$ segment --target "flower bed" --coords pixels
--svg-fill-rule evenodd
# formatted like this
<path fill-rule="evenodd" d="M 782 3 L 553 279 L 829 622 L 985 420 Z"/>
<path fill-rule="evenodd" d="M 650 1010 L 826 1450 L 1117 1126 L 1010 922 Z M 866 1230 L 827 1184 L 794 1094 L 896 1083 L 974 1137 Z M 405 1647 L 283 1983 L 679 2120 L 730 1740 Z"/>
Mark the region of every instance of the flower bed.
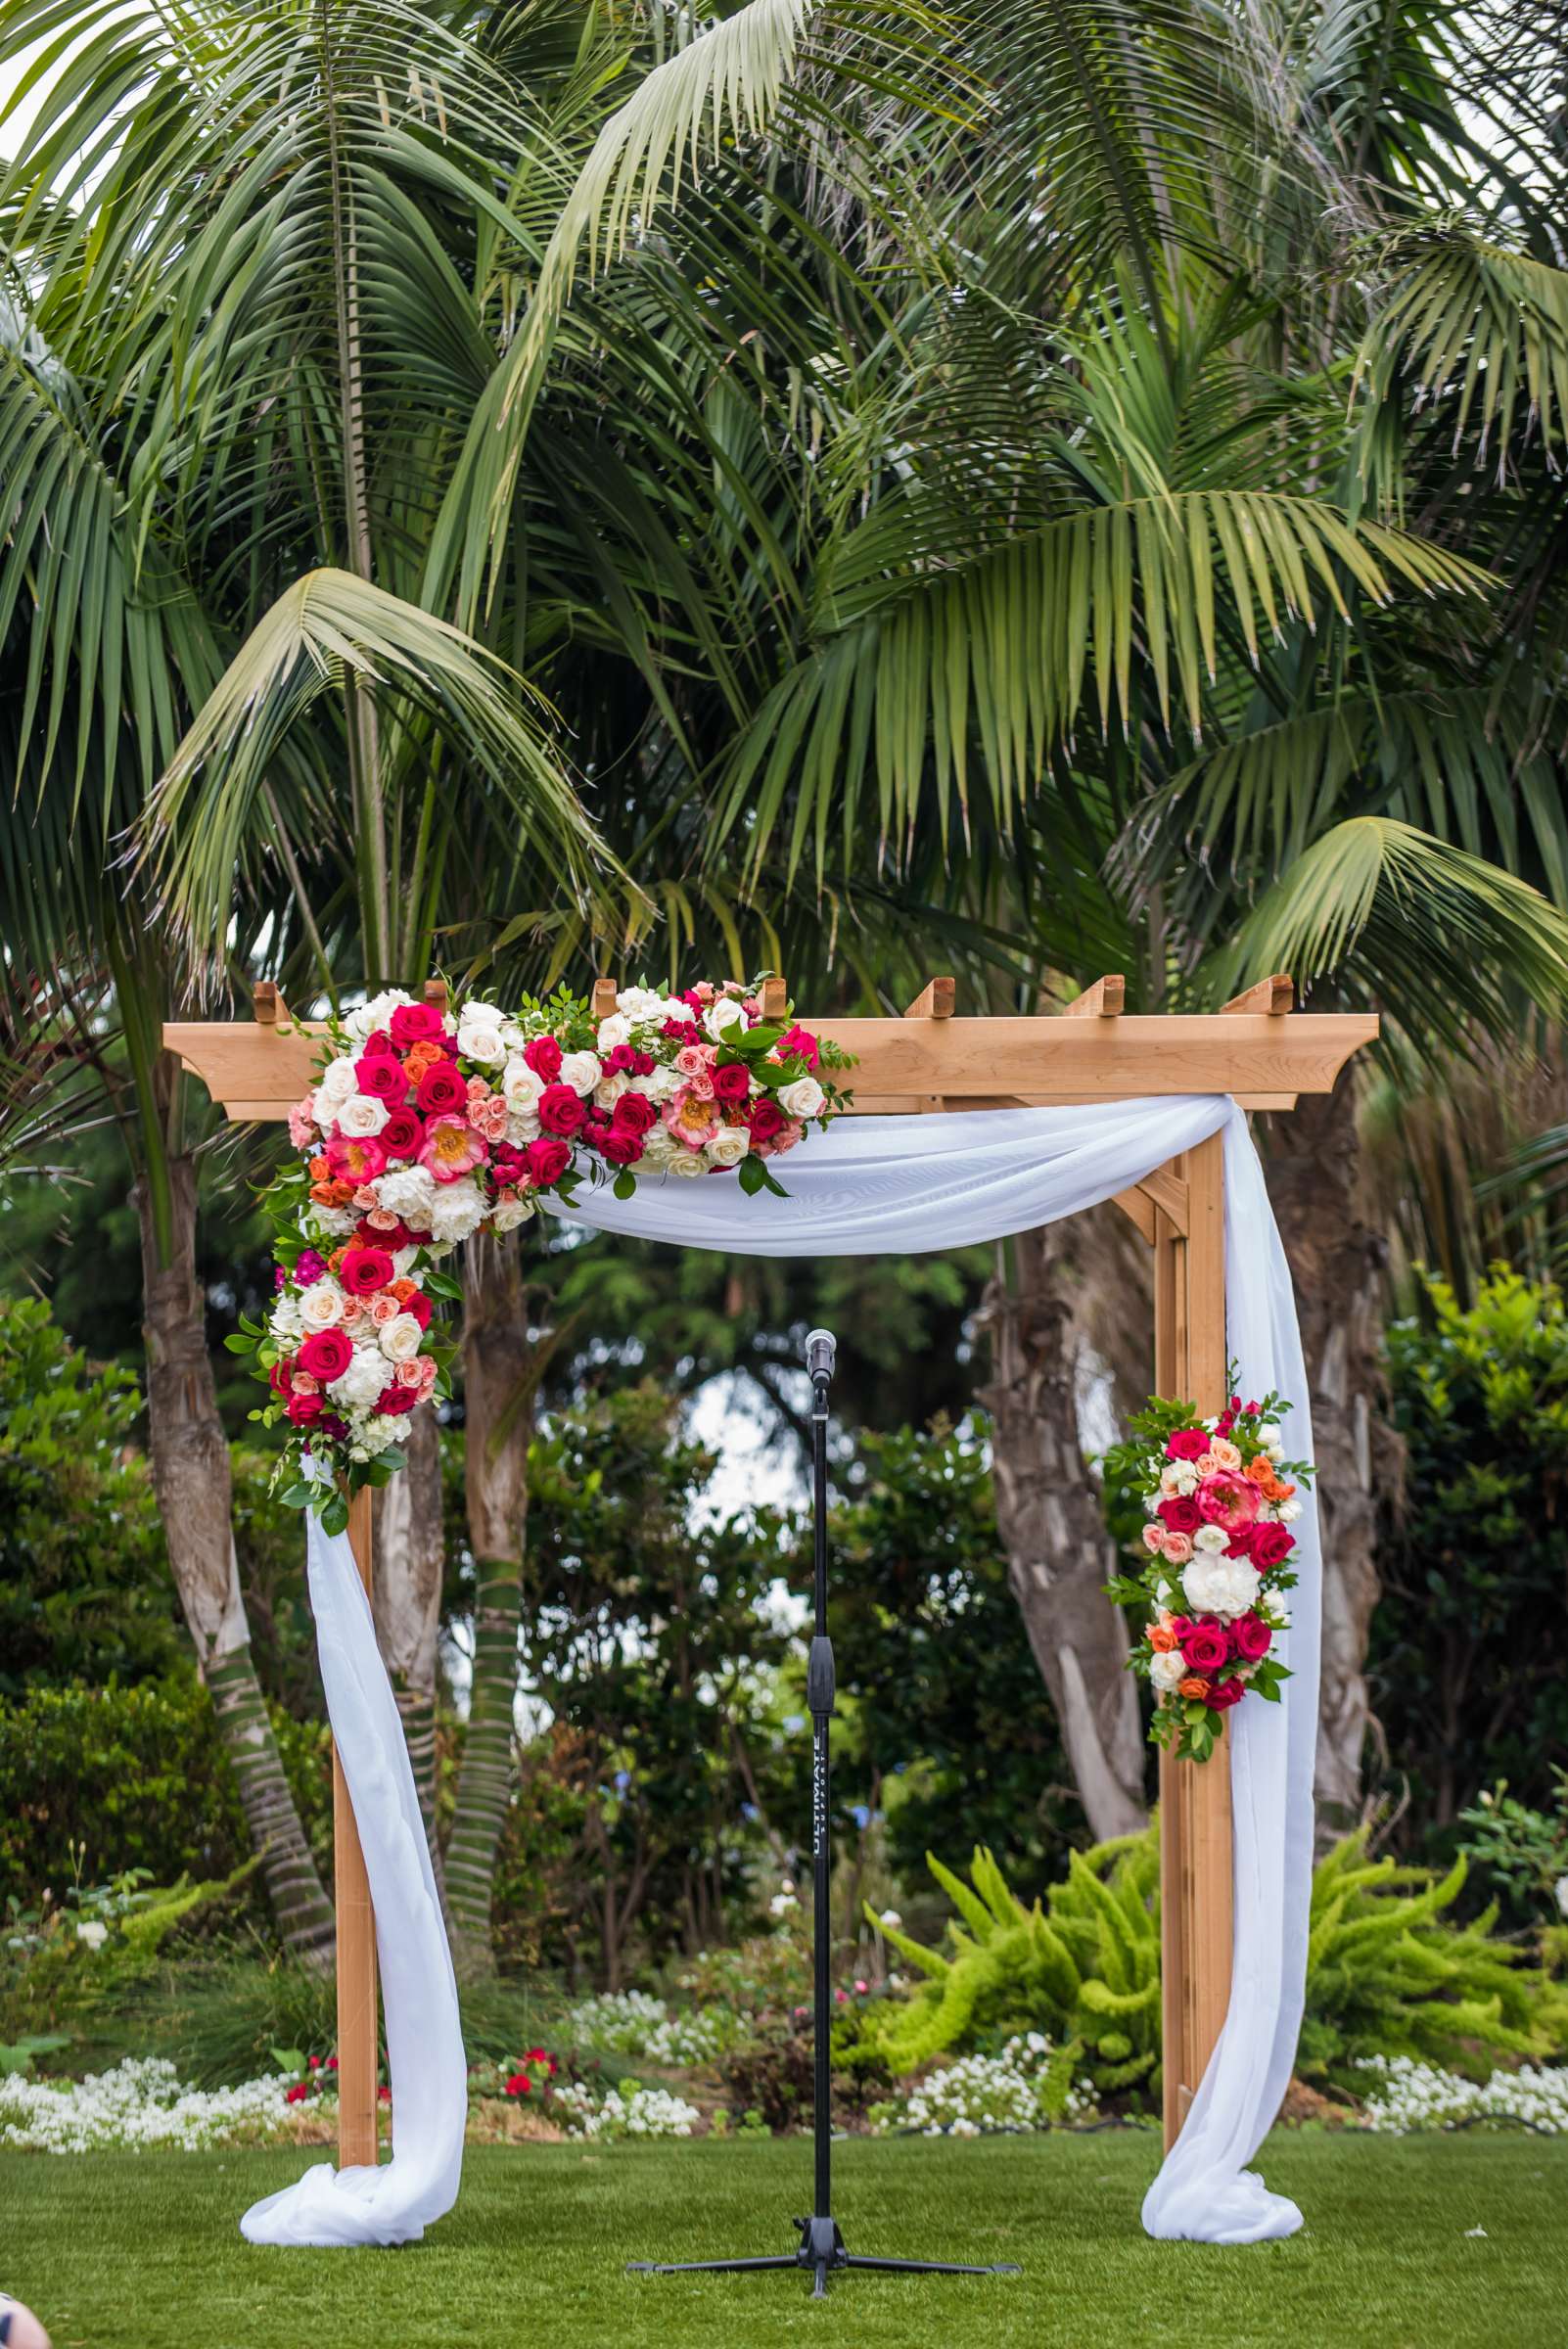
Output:
<path fill-rule="evenodd" d="M 1359 2068 L 1372 2076 L 1373 2085 L 1366 2092 L 1361 2126 L 1378 2133 L 1406 2134 L 1415 2130 L 1452 2129 L 1462 2126 L 1524 2127 L 1545 2134 L 1568 2134 L 1568 2067 L 1551 2068 L 1525 2066 L 1516 2071 L 1495 2070 L 1483 2085 L 1406 2056 L 1363 2058 Z"/>
<path fill-rule="evenodd" d="M 0 2145 L 64 2154 L 159 2146 L 188 2151 L 230 2142 L 265 2141 L 290 2135 L 289 2080 L 280 2073 L 226 2089 L 201 2091 L 181 2085 L 174 2064 L 161 2057 L 125 2058 L 115 2069 L 75 2082 L 0 2076 Z"/>
<path fill-rule="evenodd" d="M 664 2089 L 647 2089 L 629 2081 L 600 2097 L 586 2083 L 573 2083 L 555 2092 L 555 2116 L 570 2133 L 602 2142 L 632 2138 L 690 2138 L 702 2117 L 698 2108 Z"/>
<path fill-rule="evenodd" d="M 573 2036 L 594 2047 L 622 2054 L 646 2056 L 651 2061 L 675 2067 L 709 2062 L 734 2044 L 739 2029 L 729 2011 L 721 2009 L 672 2011 L 664 2000 L 635 1990 L 592 1996 L 574 2004 L 567 2019 Z"/>
<path fill-rule="evenodd" d="M 874 2134 L 911 2133 L 967 2138 L 988 2134 L 1033 2132 L 1089 2119 L 1097 2110 L 1093 2086 L 1087 2078 L 1073 2079 L 1072 2068 L 1081 2051 L 1071 2046 L 1059 2050 L 1041 2033 L 1028 2033 L 1009 2040 L 998 2055 L 969 2055 L 936 2072 L 901 2095 L 871 2107 L 868 2117 Z"/>

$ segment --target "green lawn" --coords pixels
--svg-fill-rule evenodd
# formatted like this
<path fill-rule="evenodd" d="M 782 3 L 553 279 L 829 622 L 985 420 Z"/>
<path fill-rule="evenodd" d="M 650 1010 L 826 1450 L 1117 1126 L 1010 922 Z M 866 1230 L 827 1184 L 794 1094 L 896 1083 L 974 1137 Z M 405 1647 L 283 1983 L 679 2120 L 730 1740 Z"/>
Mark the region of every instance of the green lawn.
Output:
<path fill-rule="evenodd" d="M 1308 2230 L 1286 2243 L 1240 2250 L 1148 2243 L 1137 2227 L 1138 2200 L 1156 2155 L 1147 2137 L 1110 2133 L 1085 2139 L 855 2142 L 839 2150 L 840 2214 L 852 2249 L 1022 2261 L 1022 2278 L 939 2281 L 860 2277 L 839 2280 L 825 2310 L 793 2275 L 700 2280 L 626 2279 L 624 2259 L 790 2248 L 789 2218 L 808 2194 L 809 2147 L 803 2142 L 470 2149 L 462 2200 L 427 2242 L 392 2254 L 253 2250 L 234 2225 L 244 2204 L 300 2170 L 298 2152 L 0 2157 L 0 2283 L 37 2307 L 61 2349 L 267 2349 L 298 2340 L 326 2349 L 405 2349 L 406 2344 L 547 2344 L 549 2349 L 668 2349 L 675 2343 L 738 2349 L 832 2334 L 854 2349 L 977 2341 L 987 2349 L 1099 2349 L 1099 2344 L 1291 2344 L 1291 2349 L 1560 2349 L 1568 2339 L 1568 2144 L 1537 2138 L 1277 2136 L 1267 2150 L 1267 2176 L 1307 2209 Z"/>

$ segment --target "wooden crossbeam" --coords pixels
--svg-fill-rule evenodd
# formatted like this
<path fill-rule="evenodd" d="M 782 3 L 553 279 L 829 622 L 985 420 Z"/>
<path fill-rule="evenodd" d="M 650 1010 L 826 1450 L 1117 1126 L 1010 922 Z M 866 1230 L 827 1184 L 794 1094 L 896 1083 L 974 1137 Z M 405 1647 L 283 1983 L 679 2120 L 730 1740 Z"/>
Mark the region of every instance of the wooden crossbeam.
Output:
<path fill-rule="evenodd" d="M 1114 1018 L 1122 1015 L 1125 999 L 1125 977 L 1120 974 L 1109 974 L 1099 978 L 1062 1008 L 1063 1016 Z"/>

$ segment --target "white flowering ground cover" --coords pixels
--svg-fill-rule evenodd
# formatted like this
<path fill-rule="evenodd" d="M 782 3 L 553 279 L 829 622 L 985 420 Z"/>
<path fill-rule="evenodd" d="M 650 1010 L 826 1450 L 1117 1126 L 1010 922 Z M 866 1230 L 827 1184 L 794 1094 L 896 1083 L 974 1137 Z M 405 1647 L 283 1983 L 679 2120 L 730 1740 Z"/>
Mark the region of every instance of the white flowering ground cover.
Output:
<path fill-rule="evenodd" d="M 189 2151 L 242 2141 L 254 2142 L 286 2134 L 291 2111 L 285 2096 L 290 2082 L 279 2073 L 225 2089 L 202 2091 L 181 2085 L 175 2066 L 164 2058 L 126 2058 L 113 2070 L 72 2082 L 0 2076 L 0 2145 L 55 2153 L 82 2153 L 114 2149 L 166 2148 Z"/>
<path fill-rule="evenodd" d="M 722 2008 L 673 2012 L 663 1999 L 633 1990 L 591 1996 L 575 2004 L 567 2019 L 574 2038 L 611 2052 L 644 2056 L 655 2062 L 677 2066 L 708 2062 L 732 2045 L 737 2034 L 732 2018 Z"/>
<path fill-rule="evenodd" d="M 600 2097 L 584 2083 L 571 2083 L 555 2092 L 551 2112 L 572 2134 L 602 2142 L 635 2138 L 689 2138 L 701 2118 L 698 2108 L 664 2089 L 644 2089 L 628 2082 Z"/>
<path fill-rule="evenodd" d="M 1030 2132 L 1091 2118 L 1097 2107 L 1092 2084 L 1086 2077 L 1063 2087 L 1053 2066 L 1058 2052 L 1045 2035 L 1033 2032 L 1010 2040 L 997 2056 L 966 2056 L 935 2073 L 902 2096 L 872 2107 L 868 2117 L 873 2133 L 884 2135 L 911 2131 L 924 2135 L 971 2138 L 989 2134 Z"/>
<path fill-rule="evenodd" d="M 1406 2056 L 1365 2058 L 1360 2067 L 1372 2077 L 1364 2101 L 1363 2126 L 1378 2133 L 1398 2134 L 1466 2125 L 1526 2127 L 1545 2134 L 1568 2135 L 1568 2066 L 1551 2069 L 1526 2066 L 1517 2071 L 1496 2070 L 1483 2085 Z"/>

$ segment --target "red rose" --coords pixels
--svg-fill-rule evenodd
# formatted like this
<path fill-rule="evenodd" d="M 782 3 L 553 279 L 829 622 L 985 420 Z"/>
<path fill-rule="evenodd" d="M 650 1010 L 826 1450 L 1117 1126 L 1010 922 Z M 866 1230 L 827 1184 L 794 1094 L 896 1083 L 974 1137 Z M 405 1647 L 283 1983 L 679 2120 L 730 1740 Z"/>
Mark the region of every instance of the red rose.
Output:
<path fill-rule="evenodd" d="M 1224 1627 L 1211 1614 L 1190 1622 L 1180 1639 L 1181 1652 L 1189 1668 L 1206 1676 L 1216 1673 L 1228 1660 L 1229 1644 Z"/>
<path fill-rule="evenodd" d="M 1213 1710 L 1223 1712 L 1239 1702 L 1246 1692 L 1246 1683 L 1238 1679 L 1230 1679 L 1211 1685 L 1207 1701 Z"/>
<path fill-rule="evenodd" d="M 552 1085 L 559 1076 L 562 1063 L 562 1053 L 559 1041 L 551 1035 L 530 1039 L 524 1047 L 522 1056 L 525 1062 L 541 1080 L 546 1086 Z"/>
<path fill-rule="evenodd" d="M 1246 1662 L 1258 1662 L 1268 1652 L 1272 1636 L 1271 1628 L 1255 1612 L 1250 1612 L 1234 1621 L 1229 1630 L 1235 1654 Z"/>
<path fill-rule="evenodd" d="M 792 1026 L 780 1038 L 777 1047 L 781 1060 L 803 1059 L 814 1073 L 819 1064 L 819 1042 L 814 1035 L 797 1024 Z"/>
<path fill-rule="evenodd" d="M 1166 1448 L 1166 1456 L 1173 1460 L 1195 1460 L 1208 1450 L 1211 1440 L 1207 1433 L 1198 1430 L 1180 1429 L 1171 1435 Z"/>
<path fill-rule="evenodd" d="M 368 1295 L 387 1287 L 395 1275 L 392 1257 L 382 1248 L 355 1245 L 346 1251 L 340 1269 L 340 1278 L 344 1287 L 355 1295 Z"/>
<path fill-rule="evenodd" d="M 537 1113 L 542 1128 L 547 1134 L 569 1136 L 580 1130 L 584 1121 L 585 1111 L 583 1102 L 571 1086 L 554 1082 L 546 1084 L 538 1100 Z"/>
<path fill-rule="evenodd" d="M 400 1310 L 415 1318 L 422 1331 L 429 1328 L 433 1315 L 433 1307 L 430 1299 L 421 1290 L 415 1289 L 401 1301 Z"/>
<path fill-rule="evenodd" d="M 383 1389 L 377 1400 L 376 1410 L 382 1414 L 397 1416 L 409 1413 L 416 1407 L 421 1398 L 418 1392 L 411 1387 L 392 1385 Z"/>
<path fill-rule="evenodd" d="M 425 1138 L 425 1125 L 410 1106 L 393 1107 L 377 1138 L 390 1158 L 413 1159 Z"/>
<path fill-rule="evenodd" d="M 754 1142 L 765 1142 L 773 1140 L 783 1129 L 788 1121 L 774 1100 L 764 1094 L 752 1105 L 747 1122 Z"/>
<path fill-rule="evenodd" d="M 324 1408 L 323 1400 L 319 1393 L 292 1394 L 285 1405 L 285 1414 L 295 1426 L 306 1426 L 320 1418 Z"/>
<path fill-rule="evenodd" d="M 742 1061 L 736 1061 L 715 1067 L 712 1072 L 713 1092 L 715 1099 L 724 1104 L 740 1104 L 748 1098 L 751 1088 L 750 1071 Z"/>
<path fill-rule="evenodd" d="M 619 1167 L 628 1166 L 641 1158 L 643 1151 L 643 1136 L 623 1124 L 613 1123 L 595 1137 L 597 1146 L 608 1162 Z"/>
<path fill-rule="evenodd" d="M 1189 1534 L 1196 1531 L 1202 1522 L 1196 1501 L 1190 1497 L 1172 1496 L 1158 1503 L 1158 1513 L 1169 1529 Z"/>
<path fill-rule="evenodd" d="M 468 1111 L 467 1083 L 450 1062 L 440 1061 L 429 1068 L 420 1080 L 417 1094 L 418 1105 L 430 1117 Z"/>
<path fill-rule="evenodd" d="M 564 1140 L 549 1135 L 530 1143 L 526 1154 L 529 1174 L 533 1185 L 543 1188 L 553 1185 L 568 1170 L 572 1157 L 570 1145 Z"/>
<path fill-rule="evenodd" d="M 658 1111 L 647 1095 L 636 1092 L 627 1092 L 617 1101 L 613 1114 L 615 1123 L 640 1136 L 648 1131 L 657 1123 Z"/>
<path fill-rule="evenodd" d="M 268 1382 L 273 1392 L 286 1400 L 292 1391 L 292 1377 L 296 1365 L 294 1358 L 283 1357 L 273 1365 L 268 1375 Z"/>
<path fill-rule="evenodd" d="M 355 1238 L 362 1245 L 393 1252 L 411 1244 L 414 1236 L 400 1218 L 389 1217 L 390 1211 L 379 1210 L 365 1216 L 356 1226 Z M 375 1215 L 383 1218 L 383 1221 L 374 1221 Z"/>
<path fill-rule="evenodd" d="M 1251 1555 L 1260 1572 L 1266 1572 L 1281 1564 L 1295 1547 L 1294 1537 L 1286 1527 L 1273 1521 L 1257 1524 L 1252 1533 Z"/>
<path fill-rule="evenodd" d="M 441 1041 L 445 1036 L 442 1015 L 435 1006 L 423 1003 L 398 1006 L 392 1013 L 390 1023 L 391 1039 L 397 1048 L 404 1049 L 420 1041 Z"/>
<path fill-rule="evenodd" d="M 682 1045 L 700 1043 L 703 1039 L 701 1031 L 694 1021 L 670 1017 L 663 1025 L 661 1032 L 666 1038 Z"/>
<path fill-rule="evenodd" d="M 308 1336 L 300 1346 L 298 1359 L 300 1369 L 323 1384 L 328 1384 L 343 1376 L 352 1359 L 352 1344 L 345 1332 L 338 1328 L 328 1328 Z"/>
<path fill-rule="evenodd" d="M 401 1064 L 393 1054 L 364 1055 L 355 1064 L 355 1072 L 361 1093 L 393 1104 L 404 1101 L 407 1091 L 407 1080 Z"/>

